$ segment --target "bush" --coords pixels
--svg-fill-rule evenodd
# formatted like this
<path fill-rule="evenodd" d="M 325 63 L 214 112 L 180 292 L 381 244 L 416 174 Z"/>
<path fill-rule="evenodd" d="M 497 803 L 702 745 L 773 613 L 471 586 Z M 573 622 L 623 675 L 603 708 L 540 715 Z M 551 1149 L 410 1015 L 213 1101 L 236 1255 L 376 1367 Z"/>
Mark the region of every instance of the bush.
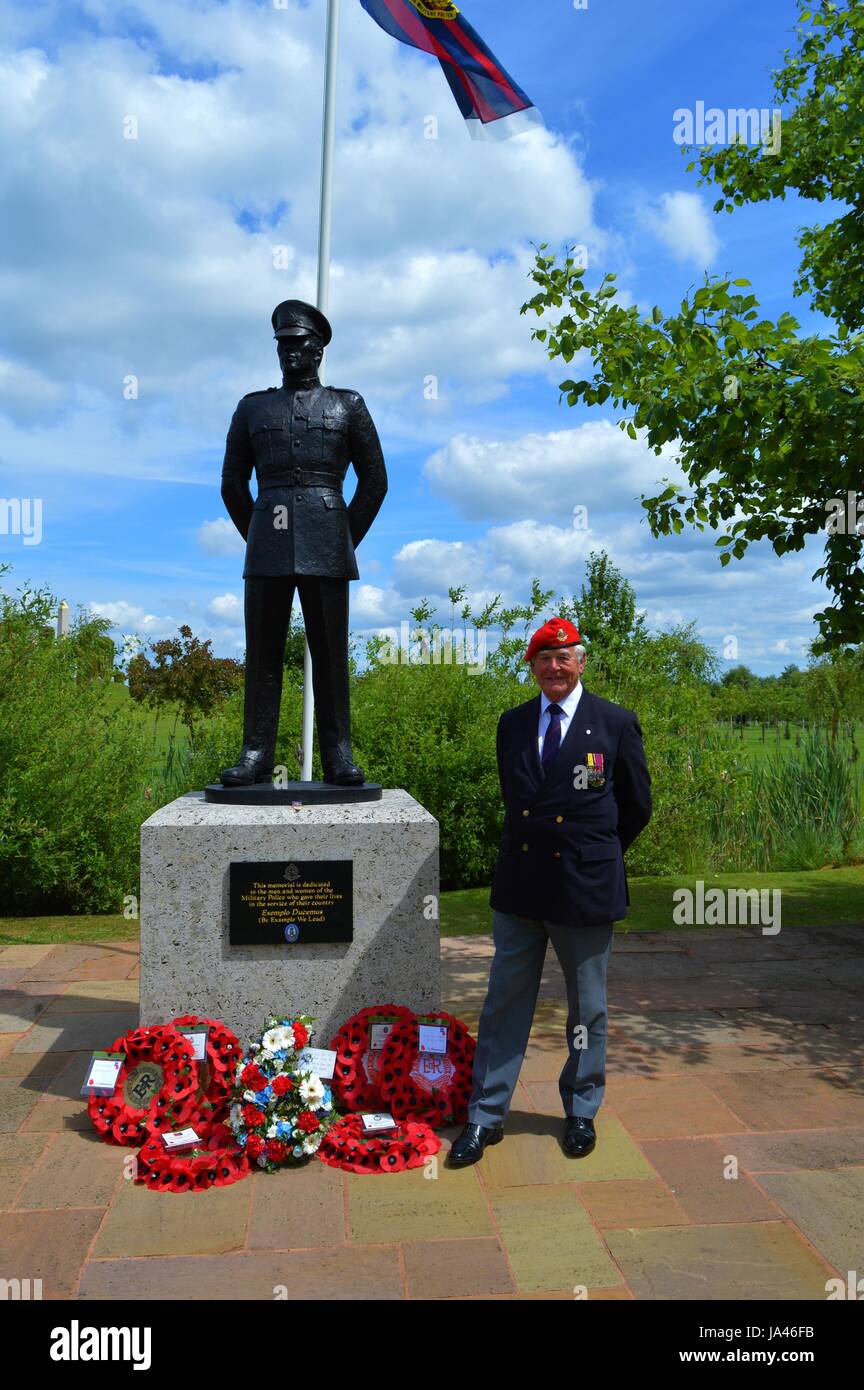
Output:
<path fill-rule="evenodd" d="M 138 892 L 138 833 L 141 822 L 154 808 L 146 794 L 149 759 L 146 738 L 138 721 L 124 716 L 110 696 L 111 676 L 94 674 L 92 655 L 108 623 L 79 616 L 64 639 L 54 639 L 51 623 L 58 604 L 51 593 L 41 590 L 14 598 L 0 592 L 0 890 L 4 911 L 11 914 L 118 911 L 126 894 Z"/>

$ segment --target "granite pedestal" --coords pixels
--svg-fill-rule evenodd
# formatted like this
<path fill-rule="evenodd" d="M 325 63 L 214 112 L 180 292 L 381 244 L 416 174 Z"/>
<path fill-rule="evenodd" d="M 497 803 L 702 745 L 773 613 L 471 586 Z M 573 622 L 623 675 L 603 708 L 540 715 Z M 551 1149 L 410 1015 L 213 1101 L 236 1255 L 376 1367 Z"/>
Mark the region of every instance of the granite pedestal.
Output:
<path fill-rule="evenodd" d="M 382 799 L 368 803 L 295 807 L 211 804 L 201 792 L 191 792 L 157 811 L 141 827 L 141 1023 L 163 1022 L 187 1012 L 222 1019 L 244 1044 L 261 1033 L 268 1015 L 315 1015 L 313 1045 L 325 1046 L 346 1017 L 365 1006 L 394 1001 L 419 1011 L 440 1008 L 438 822 L 404 790 L 384 790 Z M 353 860 L 354 941 L 236 946 L 229 941 L 229 866 L 232 861 Z"/>

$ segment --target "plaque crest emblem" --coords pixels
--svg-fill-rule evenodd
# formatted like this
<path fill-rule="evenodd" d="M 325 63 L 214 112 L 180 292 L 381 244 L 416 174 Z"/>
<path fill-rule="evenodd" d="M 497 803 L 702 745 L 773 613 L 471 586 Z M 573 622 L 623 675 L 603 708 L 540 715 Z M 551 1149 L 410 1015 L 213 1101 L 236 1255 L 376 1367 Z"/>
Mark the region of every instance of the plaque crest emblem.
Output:
<path fill-rule="evenodd" d="M 292 943 L 298 941 L 300 933 L 298 926 L 294 923 L 288 923 L 284 929 L 284 937 L 287 942 Z"/>
<path fill-rule="evenodd" d="M 459 12 L 456 5 L 447 0 L 409 0 L 410 4 L 423 16 L 430 19 L 446 20 L 455 18 Z"/>
<path fill-rule="evenodd" d="M 300 871 L 295 863 L 290 863 L 286 865 L 283 876 L 286 880 L 293 881 L 299 877 Z"/>

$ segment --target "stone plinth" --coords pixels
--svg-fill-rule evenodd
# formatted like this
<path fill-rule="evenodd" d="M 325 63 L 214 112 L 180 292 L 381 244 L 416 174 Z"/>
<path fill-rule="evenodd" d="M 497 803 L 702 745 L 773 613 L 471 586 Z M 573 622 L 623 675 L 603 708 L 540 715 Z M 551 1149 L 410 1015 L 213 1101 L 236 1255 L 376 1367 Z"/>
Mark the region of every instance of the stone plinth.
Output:
<path fill-rule="evenodd" d="M 266 1016 L 307 1013 L 316 1017 L 314 1043 L 325 1047 L 340 1024 L 359 1008 L 393 1001 L 421 1011 L 440 1007 L 438 822 L 404 790 L 385 790 L 381 800 L 367 803 L 299 807 L 207 804 L 202 791 L 189 793 L 156 812 L 141 827 L 141 1022 L 154 1024 L 188 1012 L 221 1019 L 235 1031 L 244 1045 L 262 1030 Z M 354 938 L 351 943 L 232 945 L 229 941 L 229 866 L 232 861 L 327 860 L 353 860 Z"/>

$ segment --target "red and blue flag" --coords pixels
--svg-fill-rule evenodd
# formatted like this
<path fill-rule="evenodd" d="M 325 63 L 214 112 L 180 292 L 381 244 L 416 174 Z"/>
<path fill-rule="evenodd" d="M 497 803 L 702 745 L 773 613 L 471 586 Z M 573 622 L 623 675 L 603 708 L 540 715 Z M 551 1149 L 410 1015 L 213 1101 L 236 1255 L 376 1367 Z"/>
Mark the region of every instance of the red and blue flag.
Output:
<path fill-rule="evenodd" d="M 472 136 L 505 136 L 516 133 L 528 124 L 543 124 L 536 108 L 453 3 L 448 0 L 360 0 L 361 5 L 380 27 L 400 41 L 437 57 Z"/>

